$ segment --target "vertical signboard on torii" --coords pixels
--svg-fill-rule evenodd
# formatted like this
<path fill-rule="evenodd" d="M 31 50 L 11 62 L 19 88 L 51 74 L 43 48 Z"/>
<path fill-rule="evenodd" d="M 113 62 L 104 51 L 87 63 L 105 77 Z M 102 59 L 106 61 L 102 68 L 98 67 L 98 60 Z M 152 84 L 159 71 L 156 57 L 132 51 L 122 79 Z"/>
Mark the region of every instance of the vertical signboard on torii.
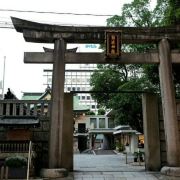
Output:
<path fill-rule="evenodd" d="M 106 46 L 106 57 L 109 58 L 119 58 L 121 55 L 121 47 L 122 41 L 121 43 L 122 35 L 122 31 L 109 31 L 111 30 L 105 32 Z"/>

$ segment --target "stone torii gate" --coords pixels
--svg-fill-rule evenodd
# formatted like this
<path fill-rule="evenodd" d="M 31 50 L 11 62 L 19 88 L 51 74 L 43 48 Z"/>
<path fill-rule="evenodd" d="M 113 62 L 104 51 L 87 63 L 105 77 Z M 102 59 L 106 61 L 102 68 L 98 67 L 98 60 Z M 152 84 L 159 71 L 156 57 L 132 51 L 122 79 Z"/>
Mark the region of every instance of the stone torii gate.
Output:
<path fill-rule="evenodd" d="M 49 157 L 49 169 L 58 168 L 63 168 L 62 155 L 63 144 L 64 138 L 62 133 L 64 125 L 63 117 L 64 111 L 63 107 L 64 101 L 64 83 L 65 63 L 92 63 L 96 64 L 100 63 L 119 64 L 159 64 L 159 70 L 161 90 L 163 110 L 167 149 L 167 158 L 168 166 L 179 167 L 180 165 L 180 144 L 176 112 L 175 95 L 173 84 L 171 63 L 180 63 L 180 55 L 179 51 L 171 51 L 170 46 L 170 42 L 180 42 L 180 26 L 174 27 L 143 28 L 127 27 L 76 27 L 51 25 L 38 23 L 24 20 L 12 17 L 12 21 L 16 30 L 19 32 L 23 33 L 24 38 L 27 42 L 48 43 L 54 43 L 54 52 L 25 52 L 24 57 L 24 63 L 53 63 L 52 103 L 51 121 L 50 134 Z M 125 44 L 158 44 L 158 52 L 140 53 L 124 53 L 117 59 L 111 59 L 105 58 L 105 53 L 78 53 L 66 52 L 66 43 L 96 43 L 100 44 L 105 42 L 105 31 L 117 31 L 122 31 L 122 42 Z"/>

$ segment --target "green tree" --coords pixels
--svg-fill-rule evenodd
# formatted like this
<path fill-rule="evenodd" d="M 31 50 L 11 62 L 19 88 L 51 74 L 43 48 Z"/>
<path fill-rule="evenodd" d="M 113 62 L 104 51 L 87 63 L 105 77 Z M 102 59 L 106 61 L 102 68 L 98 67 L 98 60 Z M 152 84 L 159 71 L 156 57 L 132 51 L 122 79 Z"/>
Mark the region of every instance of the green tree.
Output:
<path fill-rule="evenodd" d="M 101 105 L 102 106 L 109 107 L 109 99 L 110 101 L 112 97 L 112 93 L 111 95 L 110 92 L 115 91 L 119 88 L 119 85 L 123 83 L 125 81 L 127 81 L 127 77 L 128 71 L 124 65 L 98 65 L 98 70 L 96 71 L 92 74 L 90 83 L 92 87 L 92 91 L 97 91 L 97 93 L 91 95 L 95 98 L 96 98 Z M 103 92 L 105 93 L 101 94 L 103 93 L 98 93 L 98 91 Z"/>

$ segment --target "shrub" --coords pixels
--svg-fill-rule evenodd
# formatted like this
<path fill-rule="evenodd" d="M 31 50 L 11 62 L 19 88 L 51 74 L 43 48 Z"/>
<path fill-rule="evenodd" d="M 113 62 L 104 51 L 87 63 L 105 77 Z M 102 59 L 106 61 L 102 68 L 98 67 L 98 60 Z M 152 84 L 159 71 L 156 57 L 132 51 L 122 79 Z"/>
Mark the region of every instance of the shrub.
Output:
<path fill-rule="evenodd" d="M 135 153 L 134 151 L 134 156 L 137 157 L 142 157 L 144 154 L 144 152 L 140 151 L 136 151 Z"/>
<path fill-rule="evenodd" d="M 21 156 L 12 156 L 5 159 L 5 165 L 9 167 L 22 167 L 27 166 L 27 159 L 25 157 Z"/>
<path fill-rule="evenodd" d="M 88 115 L 94 115 L 96 114 L 92 111 L 89 111 L 84 114 Z"/>
<path fill-rule="evenodd" d="M 135 162 L 139 161 L 143 162 L 144 160 L 143 155 L 144 157 L 144 152 L 138 151 L 139 152 L 134 152 L 134 160 Z"/>

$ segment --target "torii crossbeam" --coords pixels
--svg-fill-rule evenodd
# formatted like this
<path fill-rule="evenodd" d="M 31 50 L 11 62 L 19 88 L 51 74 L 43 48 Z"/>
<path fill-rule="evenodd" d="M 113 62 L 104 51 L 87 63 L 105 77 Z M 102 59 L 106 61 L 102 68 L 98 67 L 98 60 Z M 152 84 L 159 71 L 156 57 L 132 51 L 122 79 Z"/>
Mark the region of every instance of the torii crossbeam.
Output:
<path fill-rule="evenodd" d="M 122 42 L 126 44 L 145 44 L 158 43 L 161 39 L 166 38 L 170 40 L 171 42 L 175 42 L 180 41 L 180 25 L 173 27 L 153 27 L 149 28 L 145 27 L 94 27 L 83 27 L 67 26 L 63 26 L 44 24 L 33 22 L 12 17 L 12 21 L 16 30 L 22 33 L 24 37 L 27 42 L 53 43 L 57 39 L 62 38 L 68 43 L 104 43 L 105 39 L 105 31 L 112 30 L 122 30 Z"/>

